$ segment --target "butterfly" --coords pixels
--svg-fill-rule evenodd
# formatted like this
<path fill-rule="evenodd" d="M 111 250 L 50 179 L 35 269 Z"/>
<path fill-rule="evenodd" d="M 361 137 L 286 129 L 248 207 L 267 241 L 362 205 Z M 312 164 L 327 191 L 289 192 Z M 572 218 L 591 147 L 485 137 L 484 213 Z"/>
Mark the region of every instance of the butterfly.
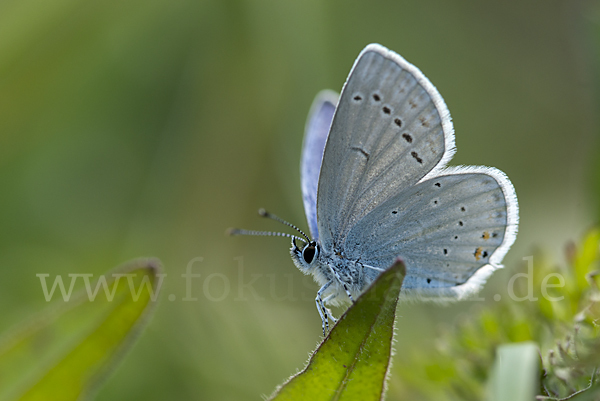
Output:
<path fill-rule="evenodd" d="M 291 256 L 294 263 L 303 274 L 311 274 L 320 286 L 315 300 L 325 335 L 329 328 L 329 319 L 335 322 L 327 306 L 352 301 L 398 258 L 404 261 L 407 273 L 403 283 L 401 297 L 444 301 L 465 298 L 479 290 L 493 271 L 501 267 L 501 261 L 515 240 L 518 227 L 518 204 L 514 187 L 506 175 L 498 169 L 481 166 L 445 167 L 455 152 L 454 131 L 449 112 L 440 94 L 421 71 L 394 52 L 378 44 L 370 44 L 357 57 L 339 97 L 332 91 L 321 91 L 312 105 L 306 126 L 301 159 L 301 188 L 310 237 L 293 225 L 263 210 L 260 214 L 295 228 L 302 236 L 281 233 L 233 230 L 232 234 L 287 236 L 291 238 Z"/>

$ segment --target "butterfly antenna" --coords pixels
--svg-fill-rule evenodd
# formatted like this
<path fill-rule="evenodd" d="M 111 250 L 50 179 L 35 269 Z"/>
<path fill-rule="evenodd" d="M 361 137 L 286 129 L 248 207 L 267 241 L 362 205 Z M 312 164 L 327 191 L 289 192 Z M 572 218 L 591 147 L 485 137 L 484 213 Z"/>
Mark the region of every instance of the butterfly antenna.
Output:
<path fill-rule="evenodd" d="M 291 234 L 278 232 L 248 230 L 242 229 L 231 228 L 227 230 L 227 234 L 232 236 L 239 235 L 262 236 L 269 236 L 284 237 L 296 239 L 300 240 L 306 243 L 310 243 L 303 238 Z"/>
<path fill-rule="evenodd" d="M 282 219 L 275 215 L 268 212 L 264 209 L 260 208 L 258 212 L 260 216 L 264 217 L 269 218 L 276 221 L 288 226 L 294 229 L 304 236 L 308 242 L 307 243 L 313 242 L 310 239 L 304 232 L 294 225 Z"/>

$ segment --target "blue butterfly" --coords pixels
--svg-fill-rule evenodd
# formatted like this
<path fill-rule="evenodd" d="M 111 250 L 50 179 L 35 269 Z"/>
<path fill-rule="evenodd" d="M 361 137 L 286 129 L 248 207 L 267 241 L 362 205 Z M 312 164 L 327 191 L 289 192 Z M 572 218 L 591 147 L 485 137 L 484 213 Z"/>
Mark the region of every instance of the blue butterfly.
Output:
<path fill-rule="evenodd" d="M 480 166 L 445 167 L 455 152 L 454 131 L 448 109 L 438 91 L 420 71 L 397 54 L 378 44 L 370 44 L 359 54 L 339 97 L 332 91 L 322 91 L 312 105 L 305 131 L 301 162 L 301 182 L 304 206 L 311 237 L 289 223 L 263 210 L 261 214 L 295 228 L 302 236 L 280 233 L 233 230 L 232 234 L 288 236 L 292 239 L 291 254 L 293 262 L 305 274 L 311 274 L 321 287 L 317 293 L 316 302 L 325 334 L 329 327 L 329 319 L 335 321 L 326 306 L 352 301 L 399 257 L 404 261 L 407 271 L 401 297 L 440 300 L 462 299 L 478 291 L 493 271 L 500 267 L 502 259 L 516 239 L 518 224 L 518 204 L 515 191 L 508 177 L 498 169 Z"/>

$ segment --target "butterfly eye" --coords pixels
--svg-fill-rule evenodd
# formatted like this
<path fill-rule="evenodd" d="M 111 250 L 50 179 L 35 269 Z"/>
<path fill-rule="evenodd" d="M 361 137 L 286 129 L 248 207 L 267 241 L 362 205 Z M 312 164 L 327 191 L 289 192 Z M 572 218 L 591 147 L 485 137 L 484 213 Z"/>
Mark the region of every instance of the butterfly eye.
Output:
<path fill-rule="evenodd" d="M 309 244 L 304 248 L 302 252 L 302 256 L 305 262 L 309 264 L 314 260 L 316 252 L 316 247 L 314 243 L 310 243 L 312 244 Z"/>

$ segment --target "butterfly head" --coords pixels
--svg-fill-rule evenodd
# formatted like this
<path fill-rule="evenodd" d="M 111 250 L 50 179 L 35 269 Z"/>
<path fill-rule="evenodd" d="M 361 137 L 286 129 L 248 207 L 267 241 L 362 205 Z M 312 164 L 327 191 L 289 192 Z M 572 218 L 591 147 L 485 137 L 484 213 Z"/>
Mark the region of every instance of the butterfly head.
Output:
<path fill-rule="evenodd" d="M 315 266 L 315 261 L 318 259 L 320 250 L 318 243 L 314 241 L 306 243 L 300 248 L 297 245 L 294 238 L 292 240 L 292 246 L 290 250 L 291 255 L 294 263 L 302 272 L 307 273 Z"/>

